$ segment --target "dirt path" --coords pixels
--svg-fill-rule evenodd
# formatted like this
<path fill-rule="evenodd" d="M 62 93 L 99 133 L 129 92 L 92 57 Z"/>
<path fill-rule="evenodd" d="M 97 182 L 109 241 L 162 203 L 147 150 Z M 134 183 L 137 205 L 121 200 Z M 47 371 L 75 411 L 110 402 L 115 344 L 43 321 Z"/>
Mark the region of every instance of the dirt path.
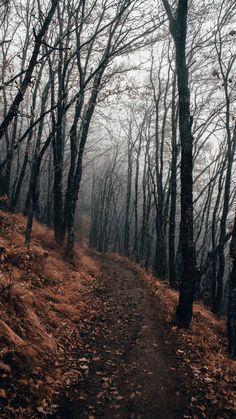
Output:
<path fill-rule="evenodd" d="M 96 418 L 101 417 L 111 419 L 115 418 L 154 419 L 185 418 L 189 417 L 189 396 L 184 384 L 187 373 L 177 366 L 177 357 L 172 343 L 169 339 L 159 312 L 158 301 L 141 278 L 120 262 L 116 262 L 101 256 L 99 260 L 103 267 L 103 278 L 94 290 L 94 306 L 89 309 L 94 314 L 83 321 L 83 328 L 80 332 L 81 346 L 78 351 L 78 358 L 81 371 L 81 376 L 77 384 L 68 393 L 54 418 Z"/>

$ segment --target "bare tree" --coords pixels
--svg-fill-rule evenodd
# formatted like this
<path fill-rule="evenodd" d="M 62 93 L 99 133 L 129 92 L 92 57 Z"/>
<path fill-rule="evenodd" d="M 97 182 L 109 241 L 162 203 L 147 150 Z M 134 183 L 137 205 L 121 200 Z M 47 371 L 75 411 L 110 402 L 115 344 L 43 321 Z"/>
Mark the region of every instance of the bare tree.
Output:
<path fill-rule="evenodd" d="M 232 358 L 236 359 L 236 218 L 235 216 L 232 238 L 230 248 L 230 255 L 232 259 L 233 265 L 229 281 L 229 291 L 228 312 L 228 319 L 227 323 L 228 335 L 228 346 L 229 354 Z"/>
<path fill-rule="evenodd" d="M 43 22 L 38 34 L 35 34 L 35 42 L 33 51 L 26 71 L 23 79 L 19 87 L 18 93 L 16 95 L 4 119 L 0 125 L 0 140 L 1 140 L 7 128 L 10 124 L 17 113 L 19 106 L 23 99 L 26 91 L 31 81 L 32 75 L 37 62 L 38 57 L 43 40 L 45 34 L 48 29 L 56 9 L 59 0 L 53 0 L 49 11 L 46 17 Z"/>
<path fill-rule="evenodd" d="M 196 270 L 195 252 L 193 238 L 193 197 L 192 193 L 193 183 L 193 138 L 191 130 L 192 124 L 192 120 L 190 112 L 190 93 L 188 83 L 188 71 L 186 59 L 186 45 L 187 27 L 188 5 L 188 0 L 179 0 L 174 16 L 168 1 L 162 0 L 168 16 L 170 27 L 170 31 L 175 43 L 176 53 L 176 65 L 178 80 L 179 106 L 179 124 L 181 148 L 181 212 L 180 239 L 183 267 L 181 281 L 180 296 L 176 314 L 177 321 L 181 326 L 188 327 L 191 321 L 195 281 L 195 268 Z"/>

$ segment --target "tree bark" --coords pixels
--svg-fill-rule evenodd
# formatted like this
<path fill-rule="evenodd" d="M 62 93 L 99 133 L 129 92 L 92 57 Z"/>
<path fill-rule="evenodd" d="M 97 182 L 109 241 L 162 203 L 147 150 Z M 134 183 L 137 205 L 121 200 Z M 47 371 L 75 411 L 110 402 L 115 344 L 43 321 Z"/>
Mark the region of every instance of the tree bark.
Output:
<path fill-rule="evenodd" d="M 172 90 L 172 156 L 171 165 L 170 188 L 170 195 L 171 193 L 170 202 L 169 227 L 169 282 L 172 287 L 175 284 L 177 279 L 176 265 L 175 260 L 176 254 L 175 243 L 176 239 L 175 235 L 176 231 L 176 210 L 177 188 L 177 159 L 178 155 L 177 140 L 177 123 L 176 100 L 176 75 L 174 75 L 173 85 Z"/>
<path fill-rule="evenodd" d="M 90 98 L 88 108 L 85 112 L 83 119 L 81 133 L 79 148 L 78 152 L 77 163 L 75 169 L 74 175 L 67 187 L 66 198 L 66 207 L 68 212 L 67 221 L 67 248 L 66 252 L 69 257 L 73 256 L 74 240 L 74 223 L 75 219 L 76 207 L 78 196 L 82 175 L 82 167 L 84 150 L 86 143 L 88 135 L 90 125 L 93 114 L 95 109 L 97 97 L 99 92 L 99 88 L 101 83 L 102 76 L 105 69 L 105 65 L 96 75 L 94 81 Z"/>
<path fill-rule="evenodd" d="M 228 338 L 228 351 L 231 358 L 236 359 L 236 216 L 235 214 L 234 226 L 232 238 L 230 248 L 230 255 L 233 261 L 233 267 L 230 275 L 229 284 L 228 312 L 227 326 Z"/>
<path fill-rule="evenodd" d="M 196 267 L 194 243 L 193 238 L 193 166 L 193 139 L 191 130 L 192 124 L 192 120 L 190 112 L 190 92 L 188 84 L 188 70 L 186 60 L 186 44 L 187 28 L 188 0 L 179 0 L 176 13 L 176 19 L 173 15 L 169 4 L 167 0 L 162 0 L 169 18 L 170 27 L 170 31 L 174 40 L 176 49 L 176 64 L 178 80 L 179 110 L 179 127 L 181 147 L 181 212 L 180 235 L 180 243 L 181 247 L 183 268 L 181 278 L 180 292 L 178 305 L 176 311 L 176 320 L 178 325 L 186 328 L 190 326 L 192 315 Z"/>

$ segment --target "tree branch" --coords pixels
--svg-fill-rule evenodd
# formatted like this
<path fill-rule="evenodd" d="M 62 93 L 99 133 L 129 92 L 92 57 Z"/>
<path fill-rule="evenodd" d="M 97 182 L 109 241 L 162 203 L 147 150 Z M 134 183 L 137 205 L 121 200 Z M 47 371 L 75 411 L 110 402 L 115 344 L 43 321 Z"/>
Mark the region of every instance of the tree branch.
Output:
<path fill-rule="evenodd" d="M 26 91 L 31 81 L 32 74 L 35 67 L 37 63 L 37 60 L 44 34 L 45 34 L 49 26 L 57 6 L 59 0 L 54 0 L 49 11 L 47 16 L 38 35 L 36 35 L 34 48 L 32 54 L 28 67 L 26 71 L 25 76 L 19 88 L 19 90 L 5 118 L 0 126 L 0 140 L 2 139 L 6 130 L 17 113 L 19 106 L 23 99 Z"/>

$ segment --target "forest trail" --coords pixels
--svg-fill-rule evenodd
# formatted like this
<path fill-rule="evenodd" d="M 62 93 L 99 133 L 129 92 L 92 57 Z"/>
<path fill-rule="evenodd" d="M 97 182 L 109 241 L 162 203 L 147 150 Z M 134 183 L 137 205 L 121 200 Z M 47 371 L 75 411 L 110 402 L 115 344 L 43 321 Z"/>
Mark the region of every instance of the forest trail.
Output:
<path fill-rule="evenodd" d="M 102 267 L 102 279 L 94 290 L 96 302 L 92 317 L 84 319 L 83 329 L 79 331 L 82 343 L 78 355 L 83 372 L 78 382 L 67 394 L 54 418 L 95 418 L 99 417 L 110 418 L 146 418 L 161 419 L 189 417 L 189 401 L 188 392 L 184 384 L 187 373 L 177 367 L 178 359 L 166 330 L 165 324 L 161 317 L 157 299 L 152 293 L 140 276 L 122 263 L 105 256 L 95 256 Z"/>
<path fill-rule="evenodd" d="M 171 320 L 178 300 L 178 293 L 170 288 L 165 281 L 160 281 L 152 274 L 145 271 L 135 263 L 117 254 L 102 255 L 88 248 L 86 244 L 76 246 L 73 261 L 65 259 L 62 249 L 55 245 L 52 230 L 35 222 L 31 249 L 26 249 L 24 245 L 25 220 L 23 216 L 0 211 L 0 244 L 1 250 L 0 291 L 0 374 L 1 378 L 0 397 L 0 418 L 23 418 L 92 419 L 96 418 L 165 419 L 236 419 L 235 361 L 228 359 L 224 319 L 218 320 L 202 305 L 195 303 L 191 329 L 185 330 L 174 327 Z"/>

